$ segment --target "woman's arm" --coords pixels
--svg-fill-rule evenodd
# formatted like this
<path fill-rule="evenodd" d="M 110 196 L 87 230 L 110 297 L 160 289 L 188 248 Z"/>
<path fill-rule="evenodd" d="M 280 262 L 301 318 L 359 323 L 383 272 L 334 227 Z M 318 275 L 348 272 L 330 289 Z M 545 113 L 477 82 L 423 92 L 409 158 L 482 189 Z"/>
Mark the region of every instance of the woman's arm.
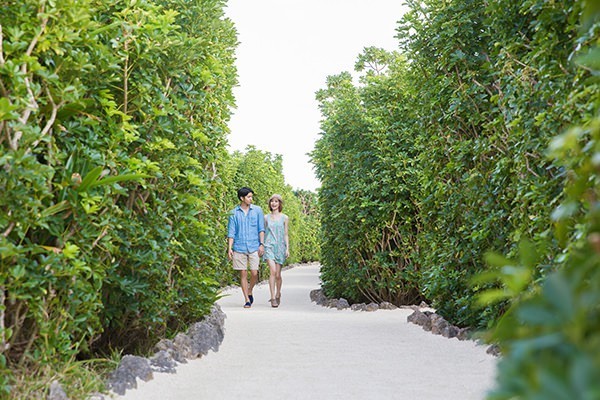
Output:
<path fill-rule="evenodd" d="M 289 235 L 288 233 L 289 229 L 288 224 L 289 226 L 289 219 L 287 215 L 286 214 L 284 221 L 284 226 L 286 250 L 286 257 L 289 257 Z"/>

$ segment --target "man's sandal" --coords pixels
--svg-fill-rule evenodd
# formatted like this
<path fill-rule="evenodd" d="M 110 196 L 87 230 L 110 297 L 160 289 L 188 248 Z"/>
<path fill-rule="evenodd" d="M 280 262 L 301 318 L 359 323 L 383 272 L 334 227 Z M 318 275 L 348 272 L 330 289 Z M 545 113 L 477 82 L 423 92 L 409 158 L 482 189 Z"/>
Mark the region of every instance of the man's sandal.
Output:
<path fill-rule="evenodd" d="M 251 304 L 249 301 L 244 304 L 244 308 L 251 308 Z"/>
<path fill-rule="evenodd" d="M 248 296 L 250 304 L 253 304 L 254 300 L 253 296 L 254 295 L 250 294 Z"/>

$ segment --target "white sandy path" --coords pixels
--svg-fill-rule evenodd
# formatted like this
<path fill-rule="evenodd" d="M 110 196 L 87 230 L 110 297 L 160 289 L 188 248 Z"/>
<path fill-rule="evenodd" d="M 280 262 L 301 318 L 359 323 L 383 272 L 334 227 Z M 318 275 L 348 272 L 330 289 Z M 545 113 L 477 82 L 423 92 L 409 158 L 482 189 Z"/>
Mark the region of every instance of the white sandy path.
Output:
<path fill-rule="evenodd" d="M 309 291 L 320 287 L 318 265 L 303 265 L 283 272 L 282 306 L 273 310 L 270 305 L 268 285 L 262 284 L 254 288 L 255 302 L 251 309 L 242 309 L 243 298 L 239 289 L 231 290 L 219 303 L 226 314 L 225 337 L 219 351 L 178 366 L 176 374 L 154 374 L 154 379 L 148 382 L 138 382 L 138 389 L 128 390 L 122 400 L 209 399 L 285 400 L 296 399 L 358 399 L 455 400 L 484 399 L 486 391 L 493 386 L 497 359 L 485 353 L 486 348 L 473 342 L 446 338 L 423 331 L 421 327 L 406 322 L 406 317 L 413 311 L 405 309 L 359 312 L 321 307 L 310 301 Z"/>

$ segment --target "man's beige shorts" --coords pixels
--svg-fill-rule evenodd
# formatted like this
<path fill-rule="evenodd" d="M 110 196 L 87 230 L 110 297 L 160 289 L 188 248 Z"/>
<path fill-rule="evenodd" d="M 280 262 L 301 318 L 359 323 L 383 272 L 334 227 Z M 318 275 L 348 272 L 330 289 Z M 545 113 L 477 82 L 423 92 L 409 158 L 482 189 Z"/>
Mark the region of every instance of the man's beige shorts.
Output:
<path fill-rule="evenodd" d="M 233 266 L 234 270 L 245 270 L 249 267 L 252 270 L 258 270 L 259 266 L 259 260 L 258 251 L 248 254 L 243 253 L 233 252 Z"/>

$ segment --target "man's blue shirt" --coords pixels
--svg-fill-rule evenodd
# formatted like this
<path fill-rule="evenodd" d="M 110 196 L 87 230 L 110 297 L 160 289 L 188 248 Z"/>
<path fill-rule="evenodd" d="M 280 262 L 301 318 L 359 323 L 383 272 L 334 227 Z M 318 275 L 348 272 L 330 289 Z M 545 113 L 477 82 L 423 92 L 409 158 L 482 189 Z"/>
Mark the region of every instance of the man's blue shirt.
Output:
<path fill-rule="evenodd" d="M 228 238 L 234 238 L 233 242 L 232 251 L 239 253 L 244 253 L 248 254 L 258 251 L 259 245 L 259 233 L 264 231 L 264 215 L 262 209 L 258 206 L 250 205 L 247 215 L 239 205 L 231 211 L 228 222 Z"/>

